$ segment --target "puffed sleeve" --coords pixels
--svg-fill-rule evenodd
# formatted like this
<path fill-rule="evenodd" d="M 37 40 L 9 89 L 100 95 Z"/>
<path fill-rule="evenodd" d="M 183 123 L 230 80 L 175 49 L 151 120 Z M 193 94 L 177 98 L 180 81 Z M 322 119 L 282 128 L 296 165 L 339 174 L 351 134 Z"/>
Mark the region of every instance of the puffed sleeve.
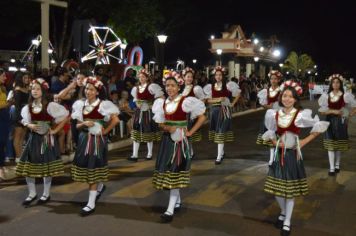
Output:
<path fill-rule="evenodd" d="M 268 101 L 267 100 L 267 89 L 262 89 L 262 90 L 258 92 L 257 96 L 259 100 L 260 105 L 267 105 Z"/>
<path fill-rule="evenodd" d="M 323 93 L 318 100 L 318 103 L 320 107 L 318 111 L 321 112 L 325 112 L 329 110 L 328 105 L 328 94 L 324 93 Z"/>
<path fill-rule="evenodd" d="M 25 105 L 21 110 L 21 116 L 22 118 L 21 123 L 26 126 L 26 125 L 31 123 L 31 118 L 29 110 L 29 105 Z"/>
<path fill-rule="evenodd" d="M 228 82 L 226 85 L 228 90 L 231 92 L 233 97 L 236 97 L 240 95 L 241 91 L 237 83 L 232 81 Z"/>
<path fill-rule="evenodd" d="M 116 114 L 117 116 L 120 112 L 118 106 L 111 102 L 112 101 L 105 100 L 103 102 L 102 100 L 99 106 L 98 112 L 104 116 L 104 121 L 108 122 L 111 118 L 111 115 Z"/>
<path fill-rule="evenodd" d="M 69 113 L 69 111 L 63 106 L 59 104 L 54 102 L 50 102 L 47 107 L 47 111 L 49 115 L 53 117 L 55 119 L 55 123 L 59 123 L 68 117 Z"/>
<path fill-rule="evenodd" d="M 322 133 L 326 131 L 329 125 L 329 122 L 324 121 L 320 121 L 319 117 L 316 114 L 314 118 L 312 116 L 312 110 L 308 109 L 305 109 L 298 113 L 298 114 L 295 121 L 295 125 L 300 128 L 307 128 L 312 127 L 311 133 L 317 132 L 318 133 Z"/>
<path fill-rule="evenodd" d="M 194 85 L 193 91 L 196 97 L 201 100 L 205 99 L 205 95 L 203 90 L 201 86 L 197 85 L 195 87 Z"/>
<path fill-rule="evenodd" d="M 265 115 L 265 119 L 264 120 L 265 126 L 267 129 L 267 131 L 262 135 L 262 139 L 265 140 L 271 140 L 276 138 L 276 136 L 275 132 L 277 131 L 276 116 L 276 112 L 279 112 L 272 109 L 268 109 Z"/>
<path fill-rule="evenodd" d="M 72 111 L 71 118 L 75 120 L 82 121 L 83 121 L 83 113 L 82 115 L 84 105 L 84 101 L 82 100 L 77 100 L 72 106 Z"/>
<path fill-rule="evenodd" d="M 133 101 L 136 101 L 137 99 L 137 87 L 136 86 L 132 88 L 131 93 L 132 98 L 133 96 Z"/>
<path fill-rule="evenodd" d="M 161 87 L 157 84 L 153 83 L 149 85 L 148 89 L 151 94 L 154 95 L 155 98 L 158 98 L 163 96 L 164 94 Z"/>
<path fill-rule="evenodd" d="M 163 98 L 159 98 L 155 100 L 153 104 L 152 109 L 153 115 L 154 113 L 153 120 L 157 123 L 164 123 L 165 121 L 165 116 L 163 106 L 165 100 Z"/>
<path fill-rule="evenodd" d="M 356 107 L 356 101 L 354 95 L 352 93 L 346 92 L 344 95 L 344 100 L 347 105 L 353 108 Z"/>
<path fill-rule="evenodd" d="M 205 95 L 206 100 L 207 99 L 212 98 L 212 85 L 210 84 L 208 84 L 204 86 L 203 91 Z"/>
<path fill-rule="evenodd" d="M 191 114 L 190 119 L 191 117 L 191 120 L 195 119 L 196 117 L 205 113 L 206 108 L 204 103 L 200 100 L 194 97 L 188 97 L 186 98 L 185 98 L 182 104 L 182 108 L 184 112 L 189 113 Z"/>

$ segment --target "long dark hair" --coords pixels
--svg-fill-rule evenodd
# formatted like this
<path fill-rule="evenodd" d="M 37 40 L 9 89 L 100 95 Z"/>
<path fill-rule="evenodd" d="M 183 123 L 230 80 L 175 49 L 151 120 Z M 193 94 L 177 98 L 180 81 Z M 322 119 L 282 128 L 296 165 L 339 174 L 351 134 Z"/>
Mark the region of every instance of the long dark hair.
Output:
<path fill-rule="evenodd" d="M 29 74 L 24 72 L 18 71 L 17 71 L 14 76 L 15 77 L 14 82 L 14 86 L 12 87 L 17 88 L 15 87 L 25 88 L 26 86 L 23 82 L 23 77 L 27 75 L 29 75 Z"/>
<path fill-rule="evenodd" d="M 226 87 L 227 82 L 226 84 L 226 79 L 223 72 L 221 71 L 220 71 L 222 75 L 222 82 L 221 80 L 222 84 L 222 89 L 224 89 L 225 91 Z M 216 82 L 217 82 L 215 78 L 215 74 L 217 73 L 215 73 L 212 80 L 212 86 L 215 86 Z"/>
<path fill-rule="evenodd" d="M 340 79 L 341 78 L 335 77 L 331 79 L 330 82 L 329 87 L 328 94 L 333 91 L 333 89 L 332 85 L 335 79 L 336 80 L 337 78 L 338 82 L 339 80 L 340 86 L 339 90 L 344 94 L 344 90 L 343 83 Z"/>
<path fill-rule="evenodd" d="M 282 97 L 285 91 L 287 91 L 287 90 L 292 92 L 292 95 L 293 97 L 296 101 L 293 107 L 299 110 L 303 109 L 300 103 L 300 98 L 297 92 L 294 87 L 288 86 L 286 87 L 282 90 L 282 91 L 279 96 L 278 101 L 280 107 L 284 107 L 283 103 L 282 102 Z"/>

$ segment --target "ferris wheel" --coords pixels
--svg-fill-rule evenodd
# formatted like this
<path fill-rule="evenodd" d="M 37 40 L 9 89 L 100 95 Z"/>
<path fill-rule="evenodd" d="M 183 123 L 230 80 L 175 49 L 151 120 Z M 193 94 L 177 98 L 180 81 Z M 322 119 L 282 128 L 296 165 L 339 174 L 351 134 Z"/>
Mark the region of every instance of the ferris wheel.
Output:
<path fill-rule="evenodd" d="M 117 63 L 122 63 L 124 60 L 124 53 L 123 53 L 127 46 L 127 43 L 119 38 L 110 27 L 91 26 L 89 29 L 89 33 L 91 33 L 91 39 L 89 43 L 90 52 L 81 58 L 81 63 L 90 60 L 95 60 L 95 64 L 109 64 L 113 60 L 119 62 Z"/>

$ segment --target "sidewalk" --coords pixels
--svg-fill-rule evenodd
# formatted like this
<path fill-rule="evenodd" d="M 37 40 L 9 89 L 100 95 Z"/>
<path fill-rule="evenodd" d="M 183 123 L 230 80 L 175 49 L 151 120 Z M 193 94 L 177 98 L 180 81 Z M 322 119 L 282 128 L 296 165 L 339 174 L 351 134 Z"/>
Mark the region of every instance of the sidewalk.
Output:
<path fill-rule="evenodd" d="M 128 138 L 114 142 L 108 144 L 108 149 L 109 151 L 118 149 L 130 146 L 132 145 L 132 139 Z M 5 176 L 6 180 L 12 180 L 16 178 L 17 178 L 15 171 L 16 166 L 7 166 Z M 264 108 L 260 107 L 255 109 L 250 109 L 233 113 L 232 117 L 234 118 L 236 117 L 245 115 L 263 110 L 263 109 Z M 74 152 L 69 155 L 62 155 L 61 157 L 64 164 L 69 164 L 73 161 L 74 157 Z M 206 121 L 205 121 L 204 125 L 208 124 L 208 120 Z"/>

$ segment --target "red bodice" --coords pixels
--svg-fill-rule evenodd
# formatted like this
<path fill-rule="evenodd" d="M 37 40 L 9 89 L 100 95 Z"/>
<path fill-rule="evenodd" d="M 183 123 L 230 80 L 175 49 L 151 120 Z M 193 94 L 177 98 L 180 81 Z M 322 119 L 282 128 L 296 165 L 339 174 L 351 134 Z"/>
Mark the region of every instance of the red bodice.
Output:
<path fill-rule="evenodd" d="M 37 113 L 34 113 L 32 109 L 32 107 L 30 104 L 30 109 L 31 121 L 50 121 L 50 122 L 54 120 L 54 118 L 48 114 L 47 110 L 47 106 L 43 108 L 41 112 Z"/>
<path fill-rule="evenodd" d="M 215 90 L 214 85 L 213 83 L 211 88 L 212 92 L 212 98 L 226 97 L 230 97 L 231 95 L 231 93 L 226 87 L 225 85 L 220 91 Z"/>
<path fill-rule="evenodd" d="M 178 103 L 177 107 L 175 111 L 171 113 L 168 113 L 166 110 L 166 103 L 164 102 L 163 108 L 165 113 L 165 117 L 166 121 L 186 121 L 187 119 L 187 113 L 183 111 L 182 106 L 183 100 L 184 102 L 185 97 L 182 97 Z"/>
<path fill-rule="evenodd" d="M 280 136 L 284 134 L 284 133 L 288 131 L 293 133 L 299 135 L 300 131 L 300 128 L 295 125 L 295 121 L 297 116 L 299 112 L 299 110 L 298 109 L 294 116 L 291 122 L 288 127 L 280 127 L 278 124 L 279 112 L 276 112 L 277 132 L 276 130 L 276 133 Z"/>
<path fill-rule="evenodd" d="M 344 99 L 344 94 L 342 94 L 338 100 L 339 101 L 333 102 L 331 100 L 330 95 L 328 95 L 328 105 L 329 109 L 339 110 L 346 106 Z"/>
<path fill-rule="evenodd" d="M 140 93 L 138 85 L 137 88 L 136 92 L 137 96 L 137 99 L 140 100 L 154 100 L 154 95 L 151 94 L 148 89 L 149 85 L 148 84 L 142 93 Z"/>
<path fill-rule="evenodd" d="M 274 103 L 277 102 L 280 94 L 280 91 L 278 91 L 278 93 L 273 97 L 270 96 L 270 93 L 268 88 L 267 91 L 267 104 L 269 105 Z"/>
<path fill-rule="evenodd" d="M 83 119 L 85 120 L 89 119 L 90 120 L 103 120 L 104 118 L 104 116 L 100 113 L 98 111 L 99 107 L 101 103 L 100 101 L 97 106 L 95 106 L 93 110 L 90 113 L 86 114 L 83 112 Z M 83 106 L 83 110 L 84 112 L 84 108 Z"/>

